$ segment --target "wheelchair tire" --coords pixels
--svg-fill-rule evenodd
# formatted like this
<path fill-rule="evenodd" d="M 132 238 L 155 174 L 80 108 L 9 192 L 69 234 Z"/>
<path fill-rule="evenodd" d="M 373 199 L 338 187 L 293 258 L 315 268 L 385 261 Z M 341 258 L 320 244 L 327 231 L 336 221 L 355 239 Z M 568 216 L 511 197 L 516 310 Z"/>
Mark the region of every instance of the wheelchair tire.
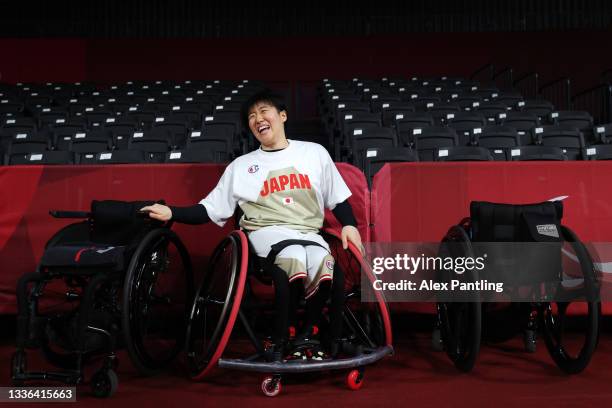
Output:
<path fill-rule="evenodd" d="M 176 234 L 167 228 L 158 228 L 148 233 L 143 239 L 132 256 L 124 281 L 122 305 L 122 326 L 128 353 L 132 362 L 142 375 L 154 375 L 169 364 L 183 350 L 185 330 L 189 308 L 192 302 L 193 278 L 191 263 L 187 250 Z M 154 316 L 155 312 L 161 312 L 161 318 Z M 173 264 L 173 260 L 180 260 L 179 265 Z"/>
<path fill-rule="evenodd" d="M 542 304 L 539 313 L 540 325 L 547 348 L 551 356 L 559 368 L 570 375 L 582 372 L 588 365 L 597 346 L 600 328 L 601 306 L 600 301 L 594 301 L 598 291 L 594 267 L 591 257 L 583 244 L 579 241 L 574 233 L 568 227 L 562 227 L 564 239 L 569 242 L 574 250 L 579 262 L 584 276 L 582 292 L 584 296 L 577 296 L 576 301 L 587 303 L 586 329 L 578 353 L 572 353 L 568 351 L 569 345 L 565 323 L 567 308 L 571 302 L 555 302 Z"/>
<path fill-rule="evenodd" d="M 344 315 L 345 324 L 355 336 L 360 339 L 360 343 L 370 348 L 374 348 L 392 345 L 392 330 L 389 310 L 382 292 L 373 290 L 367 294 L 368 299 L 361 298 L 365 289 L 361 287 L 363 278 L 370 282 L 370 287 L 377 278 L 373 272 L 370 265 L 362 255 L 359 249 L 349 242 L 347 250 L 343 250 L 340 234 L 332 229 L 326 228 L 323 234 L 329 245 L 331 253 L 335 260 L 336 265 L 341 268 L 344 274 L 345 288 L 347 295 L 345 302 Z"/>
<path fill-rule="evenodd" d="M 472 371 L 479 353 L 482 333 L 482 302 L 475 297 L 473 301 L 465 302 L 437 302 L 437 318 L 441 336 L 446 353 L 457 369 L 464 372 Z M 450 228 L 443 241 L 461 242 L 465 244 L 464 253 L 458 255 L 474 257 L 471 242 L 463 226 L 457 225 Z M 465 271 L 464 279 L 476 282 L 477 278 L 475 271 Z"/>
<path fill-rule="evenodd" d="M 118 377 L 114 370 L 110 369 L 101 369 L 92 376 L 90 383 L 93 395 L 97 398 L 106 398 L 110 397 L 114 395 L 118 389 L 119 381 Z"/>
<path fill-rule="evenodd" d="M 187 327 L 186 346 L 188 363 L 191 377 L 195 380 L 202 380 L 215 367 L 226 346 L 234 326 L 242 300 L 247 276 L 248 250 L 248 240 L 242 231 L 233 231 L 216 247 L 210 259 L 207 271 L 193 301 Z"/>

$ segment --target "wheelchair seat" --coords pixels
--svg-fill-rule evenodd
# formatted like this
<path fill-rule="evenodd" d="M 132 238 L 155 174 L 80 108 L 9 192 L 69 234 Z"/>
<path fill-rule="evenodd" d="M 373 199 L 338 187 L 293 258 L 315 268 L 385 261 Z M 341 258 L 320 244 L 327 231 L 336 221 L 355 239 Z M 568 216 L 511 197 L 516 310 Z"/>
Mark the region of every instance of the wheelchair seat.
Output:
<path fill-rule="evenodd" d="M 90 243 L 79 243 L 54 246 L 46 250 L 43 255 L 40 263 L 41 267 L 56 267 L 79 268 L 81 273 L 84 269 L 99 268 L 109 269 L 113 271 L 121 271 L 125 269 L 125 256 L 126 246 L 118 246 L 116 247 L 88 242 Z M 95 272 L 95 269 L 85 272 Z"/>
<path fill-rule="evenodd" d="M 95 273 L 101 268 L 109 271 L 118 272 L 126 269 L 126 265 L 142 237 L 154 228 L 160 227 L 164 224 L 139 214 L 139 209 L 144 206 L 153 204 L 153 201 L 140 201 L 130 202 L 111 200 L 98 201 L 94 200 L 91 205 L 91 213 L 64 211 L 54 211 L 53 215 L 60 218 L 78 216 L 88 217 L 86 221 L 72 225 L 63 231 L 58 238 L 49 242 L 41 259 L 39 267 L 41 271 L 47 271 L 51 268 L 60 268 L 64 271 L 71 271 L 82 274 Z"/>

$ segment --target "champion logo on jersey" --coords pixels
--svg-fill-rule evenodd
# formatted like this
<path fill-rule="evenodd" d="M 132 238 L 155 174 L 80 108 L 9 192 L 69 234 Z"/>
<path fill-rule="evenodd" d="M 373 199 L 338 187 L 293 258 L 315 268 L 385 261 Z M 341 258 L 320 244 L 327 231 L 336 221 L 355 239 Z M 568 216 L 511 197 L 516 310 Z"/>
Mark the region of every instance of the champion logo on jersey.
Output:
<path fill-rule="evenodd" d="M 259 170 L 259 166 L 255 164 L 253 165 L 252 165 L 248 168 L 248 172 L 252 174 L 257 172 Z"/>
<path fill-rule="evenodd" d="M 329 259 L 327 260 L 326 260 L 325 264 L 326 266 L 329 270 L 333 270 L 334 265 L 334 261 Z"/>
<path fill-rule="evenodd" d="M 285 197 L 283 200 L 283 204 L 286 205 L 290 205 L 294 203 L 294 201 L 292 197 Z"/>

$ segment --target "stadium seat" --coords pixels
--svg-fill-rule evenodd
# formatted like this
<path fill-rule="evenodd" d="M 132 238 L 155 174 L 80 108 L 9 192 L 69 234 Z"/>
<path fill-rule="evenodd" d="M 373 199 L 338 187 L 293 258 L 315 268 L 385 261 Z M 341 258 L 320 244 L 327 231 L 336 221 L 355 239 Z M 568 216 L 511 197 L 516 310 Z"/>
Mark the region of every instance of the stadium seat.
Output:
<path fill-rule="evenodd" d="M 534 146 L 522 146 L 511 149 L 511 161 L 563 161 L 568 159 L 560 147 L 536 145 Z"/>
<path fill-rule="evenodd" d="M 498 125 L 493 125 L 482 128 L 475 128 L 472 132 L 472 144 L 489 149 L 491 154 L 495 160 L 510 160 L 510 149 L 521 145 L 521 143 L 517 130 L 511 127 Z"/>
<path fill-rule="evenodd" d="M 579 130 L 573 127 L 564 125 L 555 125 L 551 126 L 543 126 L 534 128 L 532 136 L 537 145 L 560 147 L 569 160 L 580 160 L 582 157 L 582 151 L 585 146 L 583 135 Z"/>

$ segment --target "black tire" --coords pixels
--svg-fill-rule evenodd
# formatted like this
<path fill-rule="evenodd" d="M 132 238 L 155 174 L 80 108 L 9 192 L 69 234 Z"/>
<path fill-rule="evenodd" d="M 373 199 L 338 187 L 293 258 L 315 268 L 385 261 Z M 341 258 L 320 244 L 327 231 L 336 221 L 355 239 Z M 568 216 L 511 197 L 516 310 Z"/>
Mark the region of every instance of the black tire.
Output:
<path fill-rule="evenodd" d="M 114 370 L 110 369 L 101 369 L 94 374 L 91 379 L 90 383 L 93 395 L 97 398 L 107 398 L 113 396 L 117 391 L 119 382 L 118 377 Z"/>
<path fill-rule="evenodd" d="M 463 302 L 438 302 L 437 307 L 437 315 L 440 332 L 446 353 L 457 369 L 464 372 L 472 371 L 479 353 L 482 333 L 482 304 L 477 294 L 469 295 L 471 301 Z M 469 238 L 463 226 L 458 225 L 450 228 L 441 245 L 441 251 L 449 251 L 450 256 L 459 256 L 474 257 L 474 252 Z M 464 272 L 463 281 L 473 282 L 477 280 L 477 273 L 473 270 Z M 446 280 L 447 276 L 439 275 L 440 282 Z M 453 243 L 453 245 L 445 246 L 445 242 Z M 448 273 L 441 270 L 442 274 Z M 455 244 L 460 242 L 460 246 Z M 454 253 L 458 251 L 462 253 Z"/>
<path fill-rule="evenodd" d="M 443 342 L 440 328 L 436 327 L 432 332 L 431 344 L 432 348 L 433 351 L 440 352 L 444 351 L 444 342 Z"/>
<path fill-rule="evenodd" d="M 331 254 L 335 261 L 335 268 L 340 269 L 344 278 L 345 295 L 343 338 L 355 338 L 359 343 L 351 346 L 358 348 L 372 349 L 385 346 L 388 342 L 383 314 L 388 315 L 387 303 L 374 301 L 375 295 L 370 286 L 362 289 L 362 274 L 371 273 L 361 270 L 367 265 L 362 265 L 361 255 L 353 249 L 343 249 L 341 240 L 333 234 L 325 233 L 323 235 L 329 246 Z M 347 349 L 352 347 L 348 344 L 344 344 Z M 364 292 L 367 300 L 362 299 Z M 371 291 L 366 294 L 366 290 Z"/>
<path fill-rule="evenodd" d="M 192 302 L 193 278 L 191 263 L 187 250 L 176 234 L 167 228 L 158 228 L 148 233 L 143 239 L 132 256 L 124 282 L 122 305 L 122 326 L 128 353 L 133 364 L 142 375 L 154 375 L 171 363 L 184 346 L 184 337 L 188 311 Z M 176 270 L 175 274 L 170 273 L 169 268 Z M 170 253 L 176 256 L 170 260 Z M 162 316 L 154 316 L 157 312 Z"/>
<path fill-rule="evenodd" d="M 570 243 L 579 261 L 583 275 L 583 287 L 575 293 L 575 298 L 557 302 L 542 304 L 539 314 L 540 325 L 547 348 L 551 356 L 560 369 L 569 374 L 581 373 L 588 365 L 597 346 L 600 328 L 601 305 L 598 299 L 599 288 L 592 259 L 585 247 L 571 230 L 566 227 L 562 227 L 564 239 Z M 566 323 L 566 313 L 569 306 L 573 302 L 586 302 L 587 306 L 586 326 L 584 328 L 584 337 L 577 353 L 571 353 L 568 349 L 568 340 L 569 334 Z"/>
<path fill-rule="evenodd" d="M 196 379 L 202 379 L 216 362 L 211 360 L 220 348 L 224 348 L 226 344 L 222 344 L 222 337 L 228 323 L 234 301 L 241 301 L 235 298 L 238 285 L 242 256 L 240 237 L 232 232 L 229 236 L 220 242 L 213 252 L 207 270 L 194 298 L 189 317 L 186 339 L 186 345 L 187 357 L 191 376 Z"/>
<path fill-rule="evenodd" d="M 468 372 L 472 370 L 478 357 L 481 341 L 481 308 L 479 303 L 475 302 L 456 302 L 452 303 L 438 303 L 438 317 L 440 320 L 440 328 L 445 350 L 448 356 L 458 370 Z"/>

